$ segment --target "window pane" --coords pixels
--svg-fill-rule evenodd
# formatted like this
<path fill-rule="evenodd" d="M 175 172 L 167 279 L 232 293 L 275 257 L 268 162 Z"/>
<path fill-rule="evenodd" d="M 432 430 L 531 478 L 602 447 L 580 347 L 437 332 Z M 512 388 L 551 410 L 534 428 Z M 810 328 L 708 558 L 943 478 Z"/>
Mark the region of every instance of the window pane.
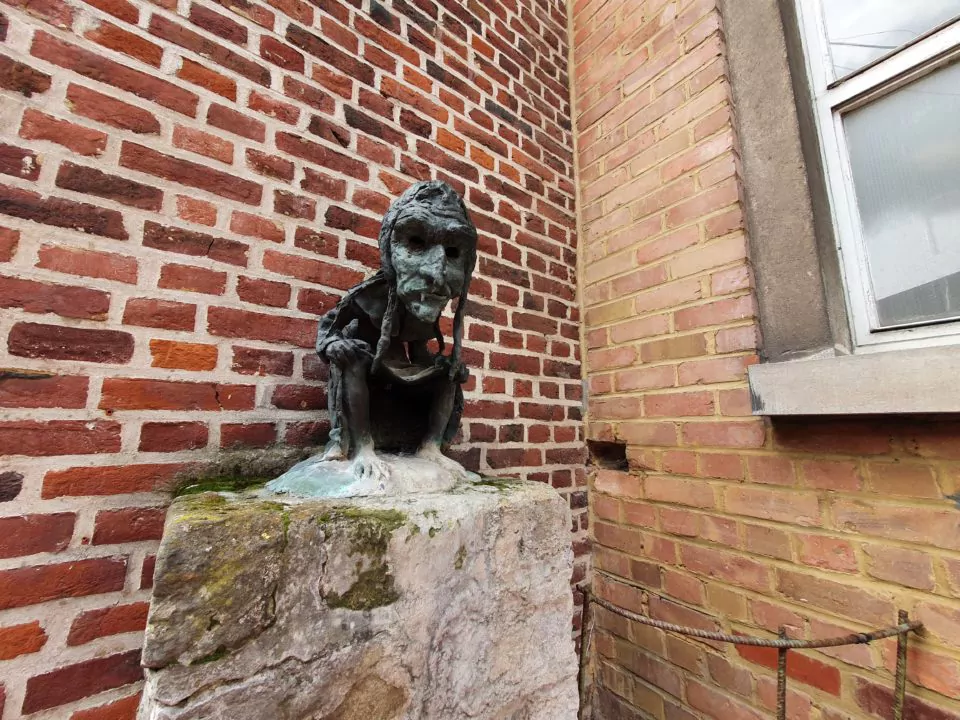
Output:
<path fill-rule="evenodd" d="M 845 76 L 960 14 L 960 0 L 822 0 L 835 77 Z"/>
<path fill-rule="evenodd" d="M 960 110 L 960 63 L 936 71 L 843 117 L 873 289 L 881 327 L 914 322 L 935 320 L 960 315 L 960 134 L 956 131 Z"/>

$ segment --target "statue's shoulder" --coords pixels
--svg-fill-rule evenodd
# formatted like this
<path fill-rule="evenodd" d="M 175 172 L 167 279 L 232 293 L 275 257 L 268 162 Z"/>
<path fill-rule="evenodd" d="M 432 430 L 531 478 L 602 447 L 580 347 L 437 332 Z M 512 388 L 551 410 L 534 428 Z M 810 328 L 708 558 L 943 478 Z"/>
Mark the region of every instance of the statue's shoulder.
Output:
<path fill-rule="evenodd" d="M 352 288 L 346 293 L 337 305 L 335 310 L 341 310 L 349 306 L 358 311 L 379 322 L 386 310 L 389 287 L 389 282 L 382 270 Z"/>

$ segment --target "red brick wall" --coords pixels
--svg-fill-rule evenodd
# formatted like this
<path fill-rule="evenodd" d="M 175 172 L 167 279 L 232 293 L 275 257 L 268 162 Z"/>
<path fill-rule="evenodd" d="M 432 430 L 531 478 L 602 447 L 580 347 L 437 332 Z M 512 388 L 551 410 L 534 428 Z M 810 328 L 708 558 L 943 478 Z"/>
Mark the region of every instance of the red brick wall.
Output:
<path fill-rule="evenodd" d="M 317 316 L 376 266 L 378 220 L 393 197 L 416 179 L 443 178 L 466 194 L 482 239 L 465 357 L 473 367 L 460 456 L 474 469 L 550 481 L 571 499 L 576 539 L 586 527 L 580 420 L 579 320 L 575 297 L 576 251 L 565 6 L 558 0 L 383 0 L 83 0 L 3 0 L 0 17 L 0 308 L 0 455 L 0 718 L 132 718 L 140 637 L 168 490 L 177 475 L 240 448 L 263 456 L 276 446 L 310 447 L 321 441 L 326 427 L 323 372 L 312 352 Z"/>
<path fill-rule="evenodd" d="M 717 0 L 576 0 L 573 5 L 575 109 L 578 140 L 584 315 L 589 387 L 588 438 L 626 443 L 631 472 L 600 471 L 591 479 L 594 591 L 622 607 L 686 625 L 769 636 L 784 624 L 793 637 L 824 637 L 893 624 L 899 608 L 927 624 L 910 655 L 908 718 L 960 719 L 960 512 L 952 499 L 960 482 L 960 423 L 951 418 L 876 418 L 766 420 L 751 416 L 745 368 L 758 360 L 759 334 L 739 189 L 732 109 Z M 599 718 L 749 719 L 773 716 L 775 677 L 770 652 L 701 643 L 640 627 L 599 610 L 596 659 Z M 894 641 L 792 655 L 789 717 L 806 720 L 890 718 Z"/>

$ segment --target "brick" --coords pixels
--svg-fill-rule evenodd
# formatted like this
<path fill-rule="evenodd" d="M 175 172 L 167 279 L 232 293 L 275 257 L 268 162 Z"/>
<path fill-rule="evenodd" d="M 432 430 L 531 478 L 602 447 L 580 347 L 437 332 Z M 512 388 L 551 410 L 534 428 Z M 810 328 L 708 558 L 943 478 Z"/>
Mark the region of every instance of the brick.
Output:
<path fill-rule="evenodd" d="M 120 427 L 117 423 L 106 421 L 65 421 L 12 421 L 0 422 L 0 453 L 10 455 L 20 455 L 37 457 L 58 455 L 91 454 L 118 452 L 120 448 Z"/>
<path fill-rule="evenodd" d="M 14 625 L 4 627 L 0 626 L 0 661 L 7 660 L 37 652 L 45 645 L 48 638 L 45 631 L 38 621 Z M 0 708 L 2 708 L 2 702 L 0 702 Z"/>
<path fill-rule="evenodd" d="M 34 56 L 75 72 L 92 80 L 104 82 L 170 109 L 192 117 L 196 114 L 198 99 L 196 95 L 162 79 L 124 66 L 92 52 L 64 42 L 40 30 L 35 37 L 30 51 Z"/>
<path fill-rule="evenodd" d="M 263 257 L 263 267 L 268 270 L 309 282 L 343 290 L 349 289 L 363 278 L 363 274 L 355 270 L 319 260 L 267 250 Z"/>
<path fill-rule="evenodd" d="M 44 245 L 39 249 L 37 267 L 64 273 L 86 277 L 100 278 L 128 284 L 136 284 L 138 279 L 138 261 L 134 257 L 112 253 L 50 245 Z"/>
<path fill-rule="evenodd" d="M 126 571 L 126 560 L 121 557 L 106 557 L 54 564 L 24 567 L 0 571 L 0 609 L 18 608 L 58 599 L 86 596 L 122 590 Z"/>
<path fill-rule="evenodd" d="M 18 62 L 4 55 L 0 55 L 0 87 L 16 92 L 28 98 L 36 94 L 41 94 L 47 91 L 51 85 L 51 76 L 32 68 L 24 63 Z"/>
<path fill-rule="evenodd" d="M 52 196 L 43 197 L 38 193 L 11 187 L 0 186 L 0 213 L 56 227 L 79 231 L 118 240 L 127 240 L 129 236 L 124 226 L 123 216 L 118 211 L 101 208 L 94 205 Z"/>
<path fill-rule="evenodd" d="M 82 155 L 95 156 L 102 154 L 106 147 L 107 135 L 99 131 L 83 127 L 67 121 L 55 118 L 33 109 L 28 108 L 24 113 L 19 132 L 21 138 L 33 140 L 44 140 L 54 142 Z"/>
<path fill-rule="evenodd" d="M 92 545 L 116 544 L 160 539 L 162 535 L 166 509 L 136 507 L 113 510 L 102 510 L 96 513 Z"/>
<path fill-rule="evenodd" d="M 162 47 L 135 34 L 106 21 L 100 21 L 84 33 L 84 37 L 106 48 L 122 53 L 140 61 L 158 68 L 160 67 L 163 51 Z"/>
<path fill-rule="evenodd" d="M 139 693 L 102 705 L 76 711 L 71 715 L 70 720 L 132 720 L 136 715 L 140 701 Z"/>
<path fill-rule="evenodd" d="M 804 534 L 798 534 L 798 558 L 805 564 L 830 570 L 853 573 L 858 571 L 858 565 L 853 547 L 848 541 L 822 535 Z"/>
<path fill-rule="evenodd" d="M 280 224 L 257 215 L 242 212 L 234 211 L 231 217 L 230 230 L 238 234 L 249 237 L 255 237 L 277 243 L 282 243 L 284 239 L 284 233 L 283 228 Z"/>
<path fill-rule="evenodd" d="M 278 150 L 310 162 L 364 181 L 369 180 L 369 169 L 367 164 L 304 138 L 283 132 L 277 132 L 276 137 L 276 145 Z"/>
<path fill-rule="evenodd" d="M 192 23 L 212 33 L 241 46 L 245 45 L 247 40 L 247 32 L 246 28 L 228 17 L 212 11 L 207 8 L 194 3 L 190 5 L 189 18 Z"/>
<path fill-rule="evenodd" d="M 661 360 L 682 358 L 706 354 L 706 337 L 700 334 L 676 337 L 645 343 L 641 346 L 641 357 L 644 362 L 653 362 Z"/>
<path fill-rule="evenodd" d="M 209 382 L 190 382 L 117 378 L 108 378 L 103 381 L 102 395 L 99 407 L 105 410 L 249 410 L 253 408 L 255 392 L 252 386 L 218 384 Z"/>
<path fill-rule="evenodd" d="M 284 307 L 288 305 L 291 295 L 291 288 L 289 284 L 240 276 L 237 285 L 237 295 L 242 301 L 273 307 Z"/>
<path fill-rule="evenodd" d="M 119 163 L 123 167 L 142 172 L 190 187 L 196 188 L 222 197 L 252 205 L 259 205 L 263 189 L 261 185 L 200 164 L 165 155 L 150 148 L 125 140 L 122 145 Z"/>
<path fill-rule="evenodd" d="M 146 298 L 132 298 L 127 301 L 124 311 L 123 318 L 123 324 L 144 327 L 151 327 L 172 330 L 192 331 L 195 325 L 196 306 L 190 304 Z"/>
<path fill-rule="evenodd" d="M 141 427 L 138 449 L 142 452 L 175 452 L 185 450 L 200 449 L 206 447 L 208 440 L 208 428 L 204 422 L 147 422 Z"/>
<path fill-rule="evenodd" d="M 259 50 L 262 58 L 279 67 L 298 73 L 303 73 L 305 68 L 305 60 L 302 53 L 272 37 L 266 36 L 261 36 Z"/>
<path fill-rule="evenodd" d="M 797 602 L 823 610 L 867 624 L 886 626 L 895 616 L 894 605 L 890 598 L 884 595 L 817 576 L 783 569 L 778 569 L 778 590 L 786 596 Z"/>
<path fill-rule="evenodd" d="M 724 502 L 728 513 L 804 526 L 818 526 L 821 519 L 819 501 L 815 494 L 743 485 L 738 487 L 729 487 L 724 490 Z"/>
<path fill-rule="evenodd" d="M 290 43 L 364 84 L 372 87 L 374 83 L 374 72 L 372 67 L 358 60 L 352 55 L 344 52 L 334 47 L 319 36 L 310 33 L 294 24 L 290 24 L 287 29 L 286 38 Z"/>
<path fill-rule="evenodd" d="M 787 656 L 787 677 L 836 696 L 840 696 L 840 673 L 837 668 L 826 664 L 815 658 L 811 657 L 805 652 L 789 652 Z M 777 666 L 777 653 L 775 649 L 752 646 L 736 645 L 737 651 L 740 656 L 749 661 L 774 670 Z"/>
<path fill-rule="evenodd" d="M 714 397 L 712 392 L 687 392 L 647 395 L 644 399 L 644 415 L 650 417 L 674 417 L 714 415 Z"/>
<path fill-rule="evenodd" d="M 814 489 L 854 492 L 859 490 L 862 483 L 856 462 L 848 461 L 816 460 L 805 460 L 801 465 L 801 471 L 805 485 Z"/>
<path fill-rule="evenodd" d="M 756 483 L 786 486 L 792 485 L 795 480 L 795 474 L 793 464 L 789 458 L 770 456 L 751 456 L 746 459 L 750 478 Z"/>
<path fill-rule="evenodd" d="M 59 376 L 36 372 L 7 370 L 0 373 L 0 407 L 15 408 L 59 408 L 80 409 L 86 406 L 89 378 L 80 376 Z"/>
<path fill-rule="evenodd" d="M 26 715 L 62 705 L 108 690 L 124 686 L 139 681 L 142 677 L 142 671 L 139 665 L 140 649 L 126 652 L 74 664 L 28 679 L 22 710 Z"/>
<path fill-rule="evenodd" d="M 274 191 L 274 212 L 280 214 L 296 218 L 309 220 L 311 221 L 315 219 L 317 210 L 317 204 L 315 200 L 304 196 L 300 196 L 283 190 L 278 189 Z"/>
<path fill-rule="evenodd" d="M 0 227 L 0 262 L 8 262 L 13 259 L 17 251 L 19 243 L 20 235 L 19 231 L 9 229 Z"/>
<path fill-rule="evenodd" d="M 75 113 L 104 124 L 141 134 L 160 134 L 160 123 L 154 115 L 143 108 L 132 105 L 82 86 L 71 83 L 67 90 L 67 106 Z"/>
<path fill-rule="evenodd" d="M 24 477 L 22 474 L 11 471 L 0 473 L 0 502 L 9 502 L 15 500 L 21 491 Z"/>
<path fill-rule="evenodd" d="M 242 447 L 253 448 L 262 448 L 267 447 L 276 441 L 276 426 L 272 423 L 252 423 L 250 424 L 225 424 L 221 426 L 221 435 L 220 446 L 225 449 Z"/>
<path fill-rule="evenodd" d="M 7 345 L 9 353 L 21 357 L 122 364 L 128 362 L 133 355 L 134 345 L 133 337 L 128 333 L 111 330 L 98 330 L 82 328 L 74 328 L 36 323 L 19 322 L 12 327 L 8 335 Z"/>
<path fill-rule="evenodd" d="M 725 421 L 721 422 L 702 422 L 698 423 L 690 422 L 683 424 L 683 436 L 685 443 L 697 446 L 710 447 L 755 448 L 763 446 L 765 436 L 764 425 L 760 422 L 736 422 Z"/>
<path fill-rule="evenodd" d="M 77 616 L 71 624 L 67 639 L 67 646 L 75 646 L 84 644 L 99 638 L 126 633 L 143 631 L 146 626 L 147 614 L 150 604 L 146 602 L 136 602 L 123 605 L 118 605 L 86 611 Z"/>
<path fill-rule="evenodd" d="M 669 476 L 649 475 L 644 482 L 645 498 L 652 501 L 673 503 L 702 508 L 710 508 L 715 506 L 716 502 L 713 489 L 708 483 L 698 480 L 689 480 Z"/>
<path fill-rule="evenodd" d="M 293 375 L 293 356 L 291 352 L 265 350 L 264 349 L 235 346 L 233 350 L 232 371 L 240 374 L 264 376 L 264 375 L 289 376 Z"/>
<path fill-rule="evenodd" d="M 152 358 L 151 366 L 156 367 L 197 371 L 206 371 L 213 370 L 216 366 L 218 354 L 216 346 L 199 343 L 190 343 L 157 339 L 150 339 L 150 350 Z"/>
<path fill-rule="evenodd" d="M 313 320 L 277 316 L 230 308 L 213 307 L 208 310 L 208 332 L 215 336 L 256 340 L 274 343 L 285 343 L 303 347 L 313 347 L 315 339 L 317 322 Z"/>
<path fill-rule="evenodd" d="M 52 514 L 34 514 L 0 519 L 0 558 L 13 558 L 42 553 L 53 553 L 66 549 L 72 537 L 75 519 L 74 513 L 54 513 Z"/>
<path fill-rule="evenodd" d="M 251 109 L 291 125 L 296 124 L 300 116 L 300 109 L 292 104 L 285 103 L 267 95 L 252 90 L 248 99 L 248 107 Z"/>
<path fill-rule="evenodd" d="M 173 146 L 228 164 L 232 163 L 234 150 L 233 143 L 215 135 L 191 128 L 178 125 L 174 127 Z"/>
<path fill-rule="evenodd" d="M 865 535 L 928 545 L 960 551 L 960 518 L 954 509 L 871 502 L 864 499 L 836 499 L 833 504 L 834 525 L 848 532 L 855 532 Z"/>
<path fill-rule="evenodd" d="M 217 64 L 261 85 L 270 86 L 270 73 L 267 68 L 242 56 L 226 47 L 210 40 L 161 15 L 155 14 L 151 16 L 149 29 L 152 34 L 196 53 L 201 56 L 209 58 Z"/>
<path fill-rule="evenodd" d="M 325 388 L 316 386 L 290 385 L 280 385 L 275 387 L 271 399 L 272 405 L 280 409 L 289 410 L 314 410 L 325 409 L 327 402 L 327 396 Z"/>
<path fill-rule="evenodd" d="M 935 576 L 931 558 L 928 552 L 878 544 L 867 544 L 862 548 L 867 559 L 867 572 L 875 578 L 922 590 L 933 591 L 935 584 Z"/>
<path fill-rule="evenodd" d="M 886 497 L 897 496 L 902 497 L 939 499 L 942 495 L 934 470 L 926 465 L 902 463 L 886 463 L 872 462 L 867 464 L 868 474 L 868 489 Z"/>
<path fill-rule="evenodd" d="M 154 249 L 200 257 L 207 257 L 213 260 L 242 267 L 247 267 L 249 246 L 244 243 L 202 233 L 174 227 L 166 227 L 148 220 L 144 225 L 143 245 Z"/>
<path fill-rule="evenodd" d="M 170 264 L 164 264 L 157 284 L 159 288 L 185 291 L 216 295 L 222 295 L 225 291 L 227 277 L 226 273 L 188 265 Z"/>
<path fill-rule="evenodd" d="M 48 472 L 44 478 L 41 495 L 43 499 L 62 497 L 103 496 L 136 493 L 168 492 L 176 486 L 178 478 L 191 467 L 182 463 L 151 464 L 87 467 L 78 467 Z"/>
<path fill-rule="evenodd" d="M 212 227 L 216 224 L 217 218 L 217 209 L 215 205 L 211 203 L 181 195 L 177 195 L 177 216 L 187 221 Z"/>

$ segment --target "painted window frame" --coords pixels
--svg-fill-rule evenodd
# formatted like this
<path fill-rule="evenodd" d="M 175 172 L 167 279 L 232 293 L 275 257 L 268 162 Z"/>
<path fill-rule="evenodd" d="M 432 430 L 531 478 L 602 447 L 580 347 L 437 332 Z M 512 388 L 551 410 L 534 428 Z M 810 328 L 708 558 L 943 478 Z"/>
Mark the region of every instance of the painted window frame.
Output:
<path fill-rule="evenodd" d="M 829 50 L 821 0 L 795 0 L 796 9 L 827 190 L 854 353 L 866 353 L 896 349 L 922 348 L 960 343 L 960 318 L 880 329 L 872 292 L 866 253 L 842 116 L 960 59 L 960 17 L 947 22 L 848 75 L 835 79 Z"/>

